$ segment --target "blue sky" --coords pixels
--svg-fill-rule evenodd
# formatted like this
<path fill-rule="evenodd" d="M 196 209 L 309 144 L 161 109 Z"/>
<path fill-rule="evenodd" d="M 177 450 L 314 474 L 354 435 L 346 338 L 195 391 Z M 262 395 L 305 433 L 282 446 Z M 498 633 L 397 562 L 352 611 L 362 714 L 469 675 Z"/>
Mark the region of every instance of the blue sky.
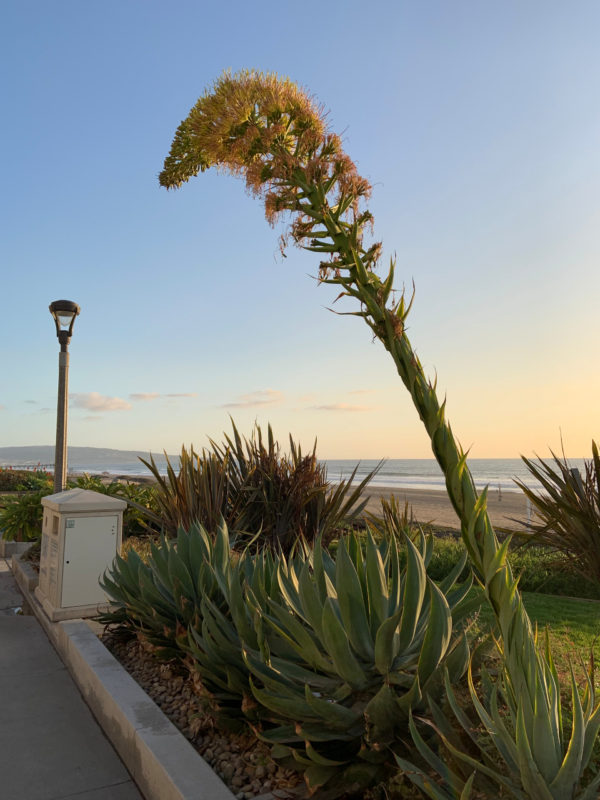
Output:
<path fill-rule="evenodd" d="M 58 346 L 47 304 L 62 297 L 82 305 L 71 345 L 69 442 L 74 445 L 178 451 L 182 443 L 202 445 L 228 428 L 231 413 L 242 431 L 270 421 L 282 442 L 289 432 L 308 447 L 317 436 L 323 458 L 429 457 L 429 444 L 389 358 L 360 321 L 327 312 L 335 294 L 312 279 L 318 264 L 311 254 L 291 249 L 282 261 L 260 203 L 247 196 L 241 181 L 208 172 L 174 193 L 159 188 L 157 178 L 177 125 L 222 69 L 252 67 L 286 74 L 314 93 L 330 111 L 331 127 L 343 133 L 346 150 L 375 188 L 370 205 L 387 256 L 396 252 L 398 284 L 415 282 L 417 293 L 408 333 L 430 375 L 436 372 L 454 430 L 475 457 L 514 457 L 559 447 L 561 430 L 569 455 L 585 456 L 598 432 L 599 365 L 596 320 L 600 287 L 600 118 L 599 5 L 595 2 L 306 2 L 206 3 L 123 0 L 98 3 L 4 1 L 0 15 L 4 111 L 1 263 L 4 330 L 0 392 L 0 446 L 54 443 Z"/>

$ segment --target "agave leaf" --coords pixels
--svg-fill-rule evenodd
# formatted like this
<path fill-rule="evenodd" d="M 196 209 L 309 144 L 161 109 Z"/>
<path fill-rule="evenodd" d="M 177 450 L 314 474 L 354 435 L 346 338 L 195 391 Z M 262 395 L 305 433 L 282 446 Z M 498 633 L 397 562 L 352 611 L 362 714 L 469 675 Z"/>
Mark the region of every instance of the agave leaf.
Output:
<path fill-rule="evenodd" d="M 574 787 L 577 786 L 582 769 L 582 764 L 584 752 L 586 723 L 584 717 L 581 701 L 572 668 L 571 669 L 571 689 L 573 716 L 572 729 L 571 735 L 565 756 L 560 768 L 553 778 L 549 780 L 550 790 L 555 798 L 566 797 L 573 792 Z"/>
<path fill-rule="evenodd" d="M 403 774 L 407 776 L 415 786 L 416 786 L 432 800 L 456 800 L 456 795 L 450 795 L 439 786 L 433 782 L 429 775 L 428 775 L 410 762 L 394 754 L 395 761 L 401 769 Z"/>
<path fill-rule="evenodd" d="M 406 572 L 404 580 L 403 599 L 402 606 L 403 612 L 400 624 L 399 637 L 399 652 L 405 651 L 413 641 L 421 612 L 427 584 L 425 567 L 422 558 L 409 538 L 405 537 L 407 560 Z"/>
<path fill-rule="evenodd" d="M 421 649 L 418 665 L 418 672 L 421 685 L 425 685 L 440 663 L 445 653 L 451 638 L 452 628 L 452 622 L 451 613 L 444 595 L 429 578 L 428 583 L 431 605 L 427 629 Z"/>
<path fill-rule="evenodd" d="M 498 707 L 498 693 L 494 690 L 490 699 L 490 712 L 492 723 L 488 728 L 488 732 L 491 733 L 493 743 L 505 762 L 511 774 L 517 775 L 519 771 L 518 760 L 518 753 L 514 738 L 508 730 L 503 720 Z"/>
<path fill-rule="evenodd" d="M 508 535 L 503 542 L 493 553 L 491 559 L 483 562 L 486 585 L 488 586 L 497 573 L 501 571 L 506 565 L 509 546 L 512 539 L 512 535 Z"/>
<path fill-rule="evenodd" d="M 337 551 L 336 568 L 336 583 L 339 607 L 342 621 L 352 645 L 360 657 L 368 661 L 372 661 L 374 654 L 373 640 L 369 626 L 363 595 L 358 575 L 347 551 L 345 543 L 342 539 Z"/>
<path fill-rule="evenodd" d="M 234 569 L 228 582 L 227 603 L 229 612 L 238 634 L 239 638 L 248 645 L 254 648 L 258 648 L 258 642 L 256 634 L 256 627 L 253 625 L 248 613 L 249 609 L 248 597 L 245 597 L 242 591 L 242 583 L 238 564 L 238 568 Z M 247 595 L 251 597 L 251 590 L 247 589 Z"/>
<path fill-rule="evenodd" d="M 310 793 L 313 794 L 327 783 L 327 781 L 339 772 L 338 767 L 331 767 L 315 764 L 310 765 L 303 774 Z"/>
<path fill-rule="evenodd" d="M 364 731 L 363 725 L 359 724 L 346 730 L 334 729 L 330 730 L 320 722 L 316 724 L 306 723 L 296 724 L 295 728 L 298 738 L 304 741 L 307 740 L 315 742 L 341 741 L 345 741 L 349 742 L 354 741 L 361 736 Z"/>
<path fill-rule="evenodd" d="M 390 671 L 397 653 L 397 647 L 394 647 L 395 639 L 397 644 L 400 638 L 397 634 L 398 625 L 402 616 L 403 610 L 401 609 L 384 621 L 379 628 L 376 635 L 374 653 L 374 659 L 377 670 L 383 675 L 387 675 Z"/>
<path fill-rule="evenodd" d="M 422 757 L 437 774 L 439 774 L 455 793 L 463 790 L 465 783 L 461 777 L 454 773 L 434 751 L 427 745 L 416 726 L 412 712 L 409 712 L 409 729 L 414 743 L 419 753 Z"/>
<path fill-rule="evenodd" d="M 213 555 L 213 564 L 217 574 L 223 574 L 227 572 L 231 559 L 231 551 L 229 541 L 229 531 L 225 521 L 222 517 L 215 536 Z"/>
<path fill-rule="evenodd" d="M 530 737 L 533 757 L 541 773 L 548 784 L 553 781 L 560 769 L 562 758 L 562 751 L 561 744 L 553 713 L 551 696 L 547 684 L 538 677 L 535 687 L 535 703 L 533 721 Z M 578 773 L 580 766 L 579 758 Z M 583 745 L 583 736 L 581 742 Z"/>
<path fill-rule="evenodd" d="M 302 568 L 299 581 L 299 592 L 302 608 L 303 616 L 315 631 L 320 640 L 323 640 L 322 618 L 323 608 L 323 602 L 317 588 L 318 577 L 315 570 L 315 582 L 311 578 L 310 571 L 308 563 L 305 563 Z"/>
<path fill-rule="evenodd" d="M 449 651 L 444 658 L 444 664 L 447 671 L 452 682 L 459 680 L 465 673 L 468 667 L 470 659 L 470 650 L 466 633 L 463 631 L 455 640 L 454 644 L 449 647 Z"/>
<path fill-rule="evenodd" d="M 329 726 L 343 730 L 348 730 L 357 724 L 362 719 L 362 712 L 351 709 L 339 703 L 331 702 L 316 696 L 307 685 L 305 687 L 305 700 L 312 710 Z"/>
<path fill-rule="evenodd" d="M 541 800 L 556 800 L 543 776 L 540 772 L 532 754 L 529 738 L 525 725 L 524 714 L 522 709 L 519 705 L 517 713 L 515 737 L 521 782 L 526 793 L 529 797 Z"/>
<path fill-rule="evenodd" d="M 366 563 L 367 588 L 369 603 L 369 615 L 373 637 L 387 616 L 388 602 L 389 596 L 388 592 L 387 579 L 381 555 L 369 530 L 367 531 Z"/>
<path fill-rule="evenodd" d="M 327 675 L 333 671 L 333 665 L 320 650 L 309 629 L 285 609 L 271 600 L 270 609 L 277 620 L 267 616 L 267 623 L 291 645 L 294 650 L 313 668 L 323 670 Z"/>
<path fill-rule="evenodd" d="M 342 787 L 350 787 L 351 791 L 356 792 L 357 789 L 366 787 L 373 783 L 382 772 L 381 767 L 378 763 L 366 763 L 362 760 L 358 760 L 346 767 L 341 777 Z M 384 770 L 383 775 L 386 775 Z"/>
<path fill-rule="evenodd" d="M 389 596 L 388 615 L 392 615 L 395 611 L 401 607 L 402 597 L 402 573 L 400 566 L 397 540 L 395 536 L 389 539 L 388 567 L 389 569 L 389 583 L 390 587 Z"/>
<path fill-rule="evenodd" d="M 547 800 L 546 796 L 534 794 L 530 795 L 523 791 L 510 779 L 497 770 L 480 761 L 457 748 L 448 740 L 442 735 L 441 737 L 444 744 L 453 756 L 464 763 L 471 769 L 493 779 L 498 784 L 504 787 L 508 792 L 508 797 L 513 797 L 517 800 L 539 800 Z"/>
<path fill-rule="evenodd" d="M 265 730 L 258 727 L 252 727 L 253 733 L 261 740 L 270 744 L 274 744 L 299 743 L 303 741 L 303 737 L 296 732 L 296 726 L 293 724 L 288 724 Z"/>
<path fill-rule="evenodd" d="M 323 608 L 322 622 L 323 638 L 322 644 L 332 659 L 336 669 L 341 678 L 352 686 L 358 689 L 364 688 L 367 683 L 367 676 L 350 648 L 348 637 L 334 609 L 332 598 L 328 597 Z"/>
<path fill-rule="evenodd" d="M 587 768 L 598 733 L 600 729 L 600 706 L 595 706 L 593 713 L 589 714 L 585 730 L 585 742 L 582 757 L 582 764 L 583 768 Z"/>
<path fill-rule="evenodd" d="M 392 742 L 394 729 L 398 723 L 398 715 L 395 700 L 395 694 L 391 688 L 384 683 L 379 690 L 371 699 L 365 708 L 364 713 L 367 720 L 372 727 L 370 734 L 370 739 L 380 744 L 386 744 Z"/>
<path fill-rule="evenodd" d="M 276 578 L 280 590 L 287 603 L 297 616 L 304 617 L 301 601 L 299 594 L 299 583 L 296 577 L 295 571 L 291 570 L 289 574 L 285 575 L 282 568 L 283 557 L 276 568 Z"/>
<path fill-rule="evenodd" d="M 407 718 L 410 711 L 421 703 L 422 698 L 422 694 L 418 676 L 416 674 L 409 689 L 402 695 L 396 696 L 395 705 L 402 717 Z"/>
<path fill-rule="evenodd" d="M 169 553 L 169 576 L 175 597 L 182 596 L 196 600 L 194 583 L 185 563 L 184 558 L 180 557 L 178 550 L 171 549 Z M 182 537 L 182 542 L 186 541 L 186 537 Z"/>
<path fill-rule="evenodd" d="M 306 752 L 310 760 L 316 764 L 331 767 L 337 767 L 343 765 L 348 762 L 345 760 L 337 760 L 328 758 L 322 755 L 311 745 L 310 741 L 306 741 L 305 746 Z"/>
<path fill-rule="evenodd" d="M 255 698 L 266 708 L 272 711 L 286 719 L 294 719 L 303 718 L 315 721 L 318 719 L 301 695 L 288 696 L 280 695 L 276 695 L 269 691 L 264 690 L 258 687 L 250 675 L 249 681 L 252 692 Z"/>

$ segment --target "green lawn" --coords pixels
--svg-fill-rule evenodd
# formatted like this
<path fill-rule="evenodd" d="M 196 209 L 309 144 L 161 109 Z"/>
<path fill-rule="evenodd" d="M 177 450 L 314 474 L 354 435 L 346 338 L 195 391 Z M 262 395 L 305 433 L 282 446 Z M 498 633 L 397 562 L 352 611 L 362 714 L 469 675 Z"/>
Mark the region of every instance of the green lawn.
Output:
<path fill-rule="evenodd" d="M 534 625 L 537 624 L 540 637 L 544 635 L 544 631 L 548 628 L 553 656 L 562 681 L 568 678 L 571 663 L 579 680 L 583 677 L 582 663 L 588 664 L 592 649 L 596 662 L 600 662 L 600 601 L 556 596 L 530 592 L 523 592 L 524 605 Z M 494 621 L 491 610 L 485 602 L 481 608 L 475 630 L 484 633 Z M 595 684 L 600 687 L 600 675 Z"/>

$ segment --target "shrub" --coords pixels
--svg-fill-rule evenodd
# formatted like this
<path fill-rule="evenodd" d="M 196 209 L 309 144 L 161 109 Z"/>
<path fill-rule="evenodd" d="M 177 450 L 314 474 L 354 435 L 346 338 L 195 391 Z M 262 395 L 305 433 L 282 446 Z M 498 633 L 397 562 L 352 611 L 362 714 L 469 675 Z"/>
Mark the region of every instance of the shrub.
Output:
<path fill-rule="evenodd" d="M 25 493 L 17 496 L 4 498 L 4 508 L 0 510 L 0 529 L 3 539 L 11 541 L 33 541 L 41 537 L 42 521 L 42 508 L 41 501 L 43 497 L 53 493 L 52 487 L 48 486 L 47 488 Z"/>
<path fill-rule="evenodd" d="M 126 501 L 128 505 L 123 514 L 123 537 L 146 535 L 153 530 L 147 521 L 147 516 L 157 508 L 156 497 L 156 491 L 154 487 L 116 480 L 106 483 L 100 476 L 85 474 L 68 483 L 69 488 L 81 488 L 120 498 Z"/>
<path fill-rule="evenodd" d="M 0 509 L 0 530 L 3 530 L 3 538 L 9 540 L 34 540 L 41 537 L 43 510 L 40 499 L 54 492 L 52 478 L 45 473 L 37 475 L 31 481 L 37 481 L 37 491 L 24 491 L 21 495 L 4 498 L 4 508 Z M 138 535 L 148 532 L 148 526 L 142 508 L 147 507 L 152 508 L 154 504 L 154 491 L 152 487 L 147 487 L 113 481 L 109 484 L 104 483 L 100 477 L 86 474 L 68 482 L 68 488 L 81 488 L 119 497 L 127 501 L 128 505 L 123 514 L 123 536 Z M 24 484 L 17 484 L 22 488 Z"/>
<path fill-rule="evenodd" d="M 572 469 L 565 457 L 560 458 L 552 452 L 553 463 L 538 459 L 538 463 L 523 457 L 523 461 L 534 478 L 541 484 L 543 492 L 535 491 L 519 480 L 515 481 L 533 504 L 542 522 L 531 524 L 531 532 L 523 535 L 532 543 L 543 544 L 567 556 L 576 570 L 589 581 L 600 582 L 600 458 L 596 443 L 592 440 L 592 460 L 585 462 L 585 476 L 583 480 L 578 469 Z"/>
<path fill-rule="evenodd" d="M 256 424 L 249 439 L 241 437 L 233 422 L 233 435 L 220 444 L 211 441 L 211 450 L 204 449 L 199 455 L 193 448 L 181 450 L 179 473 L 175 472 L 167 457 L 167 476 L 161 475 L 154 459 L 143 461 L 156 479 L 156 513 L 148 515 L 155 525 L 160 525 L 167 535 L 175 535 L 180 525 L 187 529 L 196 522 L 210 531 L 215 531 L 222 517 L 231 531 L 249 541 L 255 539 L 257 547 L 269 546 L 289 552 L 299 537 L 311 543 L 318 536 L 327 541 L 344 523 L 351 523 L 361 515 L 367 501 L 362 499 L 362 493 L 378 468 L 372 472 L 356 487 L 351 487 L 356 471 L 348 479 L 333 487 L 327 479 L 325 466 L 318 463 L 315 446 L 309 455 L 304 455 L 290 435 L 290 454 L 283 454 L 269 424 L 265 442 L 260 426 Z"/>
<path fill-rule="evenodd" d="M 0 491 L 25 491 L 41 489 L 52 484 L 52 475 L 40 469 L 29 470 L 21 469 L 12 469 L 0 468 Z"/>
<path fill-rule="evenodd" d="M 584 579 L 573 569 L 571 561 L 564 555 L 549 547 L 539 545 L 524 547 L 518 543 L 509 548 L 511 563 L 515 572 L 519 577 L 519 586 L 522 591 L 600 600 L 600 584 Z M 464 546 L 458 537 L 434 535 L 434 548 L 428 568 L 428 573 L 433 580 L 440 580 L 450 573 L 463 556 Z M 458 579 L 465 580 L 466 570 Z"/>

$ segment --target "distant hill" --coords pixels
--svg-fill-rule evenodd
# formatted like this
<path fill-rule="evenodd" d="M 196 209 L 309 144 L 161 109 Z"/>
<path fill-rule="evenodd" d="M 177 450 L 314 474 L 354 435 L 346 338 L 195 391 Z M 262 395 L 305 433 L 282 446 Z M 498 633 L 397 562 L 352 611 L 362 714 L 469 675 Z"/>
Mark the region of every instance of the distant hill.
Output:
<path fill-rule="evenodd" d="M 105 469 L 107 464 L 114 467 L 130 465 L 137 462 L 140 457 L 148 459 L 149 451 L 133 451 L 104 448 L 68 446 L 68 460 L 69 468 L 75 470 L 79 467 Z M 52 445 L 40 446 L 0 447 L 0 466 L 30 466 L 40 464 L 53 465 L 55 447 Z M 165 459 L 162 453 L 152 453 L 157 464 L 165 463 Z M 168 456 L 173 463 L 178 464 L 178 457 Z"/>

